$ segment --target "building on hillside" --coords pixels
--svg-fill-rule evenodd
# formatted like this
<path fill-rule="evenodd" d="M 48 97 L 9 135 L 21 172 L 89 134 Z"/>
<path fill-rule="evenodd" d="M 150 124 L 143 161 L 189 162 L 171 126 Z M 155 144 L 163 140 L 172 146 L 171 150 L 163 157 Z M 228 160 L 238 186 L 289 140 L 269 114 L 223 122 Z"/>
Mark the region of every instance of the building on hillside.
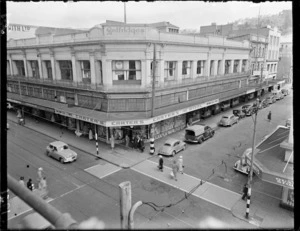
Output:
<path fill-rule="evenodd" d="M 215 23 L 210 24 L 212 25 L 206 26 L 201 26 L 200 29 L 200 35 L 214 34 L 215 35 L 227 36 L 232 30 L 236 29 L 233 24 L 218 25 Z"/>
<path fill-rule="evenodd" d="M 280 52 L 278 66 L 278 76 L 283 78 L 286 79 L 289 84 L 292 80 L 292 76 L 293 56 L 293 47 L 292 34 L 288 34 L 286 35 L 281 37 L 280 48 Z"/>
<path fill-rule="evenodd" d="M 275 130 L 257 145 L 254 152 L 253 165 L 253 172 L 263 181 L 271 184 L 278 185 L 282 187 L 282 196 L 280 204 L 283 207 L 289 209 L 294 209 L 294 179 L 293 177 L 294 173 L 293 160 L 294 156 L 293 147 L 293 119 L 290 127 L 278 126 Z M 246 160 L 249 165 L 251 165 L 251 153 L 246 156 Z"/>
<path fill-rule="evenodd" d="M 53 34 L 26 39 L 7 41 L 7 100 L 28 114 L 51 121 L 72 130 L 77 130 L 86 135 L 91 131 L 98 134 L 99 139 L 105 142 L 109 142 L 109 138 L 113 135 L 118 143 L 123 143 L 126 134 L 132 137 L 138 134 L 148 140 L 151 125 L 156 139 L 186 127 L 187 123 L 194 123 L 222 110 L 226 110 L 242 102 L 250 100 L 262 95 L 267 91 L 271 91 L 276 82 L 262 83 L 249 83 L 249 59 L 250 47 L 249 42 L 229 40 L 219 36 L 191 36 L 159 31 L 151 25 L 143 24 L 118 24 L 104 23 L 84 32 L 59 35 Z M 151 116 L 153 61 L 154 43 L 156 48 L 154 116 Z"/>
<path fill-rule="evenodd" d="M 268 40 L 266 37 L 255 34 L 250 34 L 234 35 L 228 34 L 228 39 L 240 40 L 241 41 L 245 40 L 250 41 L 250 45 L 252 49 L 250 55 L 250 63 L 252 79 L 251 81 L 260 81 L 262 82 L 268 74 L 266 70 L 265 71 L 266 63 L 266 53 L 268 45 Z"/>

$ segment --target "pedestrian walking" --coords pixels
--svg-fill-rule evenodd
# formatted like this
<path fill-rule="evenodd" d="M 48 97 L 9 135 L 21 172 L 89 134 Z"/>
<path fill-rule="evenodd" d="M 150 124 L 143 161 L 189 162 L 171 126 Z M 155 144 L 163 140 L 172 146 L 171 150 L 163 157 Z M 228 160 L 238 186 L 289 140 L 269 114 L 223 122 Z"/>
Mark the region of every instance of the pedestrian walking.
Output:
<path fill-rule="evenodd" d="M 247 198 L 248 190 L 248 185 L 246 182 L 243 188 L 243 193 L 242 200 L 245 200 L 246 196 Z"/>
<path fill-rule="evenodd" d="M 38 168 L 37 174 L 38 178 L 37 176 L 37 180 L 39 183 L 42 179 L 43 177 L 43 173 L 42 175 L 43 168 L 39 167 L 41 168 Z"/>
<path fill-rule="evenodd" d="M 90 141 L 93 140 L 93 133 L 91 129 L 89 131 L 89 139 Z"/>
<path fill-rule="evenodd" d="M 172 170 L 174 177 L 175 181 L 177 181 L 177 178 L 178 166 L 177 162 L 174 158 L 172 166 Z"/>
<path fill-rule="evenodd" d="M 270 110 L 268 116 L 269 123 L 271 121 L 271 117 L 272 115 Z"/>
<path fill-rule="evenodd" d="M 159 155 L 159 162 L 158 167 L 161 172 L 163 172 L 163 162 L 164 162 L 162 157 L 163 156 Z"/>
<path fill-rule="evenodd" d="M 40 182 L 39 185 L 39 190 L 43 193 L 41 194 L 44 199 L 46 199 L 48 196 L 47 197 L 48 193 L 47 186 L 46 177 L 43 177 Z"/>
<path fill-rule="evenodd" d="M 145 145 L 143 139 L 144 138 L 140 138 L 139 143 L 139 147 L 142 153 L 143 151 L 144 153 Z"/>
<path fill-rule="evenodd" d="M 128 135 L 129 134 L 126 134 L 125 139 L 126 148 L 127 147 L 129 147 L 129 143 L 130 139 Z"/>
<path fill-rule="evenodd" d="M 180 156 L 178 162 L 179 171 L 182 175 L 183 173 L 183 167 L 184 169 L 183 162 L 183 158 L 184 157 Z"/>
<path fill-rule="evenodd" d="M 33 182 L 32 184 L 32 179 L 30 178 L 27 183 L 27 188 L 32 191 L 33 191 L 34 187 Z"/>
<path fill-rule="evenodd" d="M 24 177 L 20 177 L 19 183 L 23 186 L 25 187 Z"/>
<path fill-rule="evenodd" d="M 115 145 L 114 135 L 111 135 L 111 139 L 110 137 L 111 143 L 111 148 L 114 149 Z"/>

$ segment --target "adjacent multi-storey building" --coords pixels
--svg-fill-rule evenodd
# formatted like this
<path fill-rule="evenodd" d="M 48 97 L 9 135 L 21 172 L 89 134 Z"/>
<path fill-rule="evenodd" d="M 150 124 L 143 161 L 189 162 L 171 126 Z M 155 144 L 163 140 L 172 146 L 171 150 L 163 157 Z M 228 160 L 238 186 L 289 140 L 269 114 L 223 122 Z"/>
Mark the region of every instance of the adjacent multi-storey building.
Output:
<path fill-rule="evenodd" d="M 278 65 L 279 57 L 279 50 L 280 46 L 279 44 L 281 33 L 277 28 L 272 28 L 268 26 L 260 28 L 246 29 L 236 29 L 233 24 L 223 25 L 218 26 L 214 24 L 209 26 L 205 26 L 200 28 L 200 34 L 218 34 L 224 36 L 236 37 L 249 34 L 253 36 L 258 34 L 259 36 L 263 36 L 267 38 L 267 42 L 268 46 L 265 50 L 266 59 L 264 68 L 265 72 L 264 77 L 265 80 L 275 79 L 276 77 Z M 264 48 L 266 43 L 261 41 L 259 47 Z M 250 41 L 254 44 L 256 39 L 251 39 L 250 35 Z M 256 68 L 256 71 L 258 71 L 257 65 L 254 65 L 253 68 Z"/>
<path fill-rule="evenodd" d="M 270 91 L 276 82 L 266 84 L 250 82 L 249 60 L 251 48 L 248 41 L 237 41 L 218 36 L 193 36 L 167 32 L 148 24 L 121 24 L 108 22 L 92 28 L 87 31 L 64 34 L 38 34 L 33 38 L 17 40 L 10 39 L 7 43 L 7 100 L 19 107 L 23 107 L 25 112 L 67 127 L 72 130 L 77 130 L 84 134 L 97 131 L 99 139 L 108 142 L 110 137 L 114 135 L 116 142 L 123 142 L 127 133 L 130 137 L 139 134 L 148 140 L 150 133 L 149 126 L 153 126 L 155 139 L 184 128 L 187 123 L 192 123 L 208 116 L 219 112 L 221 108 L 225 110 L 236 105 L 240 102 L 262 95 L 266 91 Z M 155 86 L 154 115 L 151 117 L 152 81 L 153 70 L 155 74 Z M 156 65 L 153 65 L 153 59 L 154 43 L 156 47 Z"/>
<path fill-rule="evenodd" d="M 286 35 L 281 37 L 280 50 L 278 66 L 278 76 L 283 78 L 290 82 L 292 81 L 292 75 L 293 59 L 293 55 L 292 51 L 293 47 L 292 34 L 288 34 Z"/>
<path fill-rule="evenodd" d="M 263 81 L 268 74 L 266 70 L 266 53 L 268 45 L 268 41 L 266 37 L 255 34 L 249 34 L 237 35 L 239 36 L 232 34 L 228 34 L 228 38 L 241 41 L 246 40 L 250 41 L 250 45 L 252 49 L 250 53 L 250 62 L 251 72 L 252 78 L 257 80 L 259 81 Z"/>

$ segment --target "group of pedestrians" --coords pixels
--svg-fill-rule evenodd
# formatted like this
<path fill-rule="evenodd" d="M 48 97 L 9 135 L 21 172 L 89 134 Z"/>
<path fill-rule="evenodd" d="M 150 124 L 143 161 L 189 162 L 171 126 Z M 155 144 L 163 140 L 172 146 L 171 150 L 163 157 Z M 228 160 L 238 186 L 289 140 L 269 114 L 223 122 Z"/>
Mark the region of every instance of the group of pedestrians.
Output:
<path fill-rule="evenodd" d="M 179 173 L 183 174 L 183 169 L 184 167 L 183 162 L 183 158 L 181 155 L 178 160 L 174 159 L 172 163 L 172 169 L 170 175 L 171 173 L 172 179 L 173 177 L 176 182 L 177 180 L 177 174 Z M 163 172 L 163 167 L 164 167 L 163 165 L 164 161 L 162 156 L 160 154 L 159 157 L 158 169 Z"/>
<path fill-rule="evenodd" d="M 134 149 L 138 149 L 142 152 L 144 152 L 145 146 L 143 138 L 138 135 L 134 135 L 131 141 L 130 138 L 127 133 L 126 135 L 125 138 L 125 143 L 126 147 L 132 146 L 131 147 Z"/>
<path fill-rule="evenodd" d="M 46 178 L 47 177 L 43 176 L 42 170 L 43 172 L 43 168 L 39 168 L 37 172 L 38 177 L 37 178 L 38 185 L 38 189 L 43 192 L 47 197 L 48 192 L 47 189 L 47 185 Z M 26 184 L 26 187 L 31 191 L 33 191 L 35 189 L 34 184 L 31 178 L 29 178 Z M 25 187 L 25 180 L 23 176 L 21 176 L 19 182 L 21 185 Z"/>

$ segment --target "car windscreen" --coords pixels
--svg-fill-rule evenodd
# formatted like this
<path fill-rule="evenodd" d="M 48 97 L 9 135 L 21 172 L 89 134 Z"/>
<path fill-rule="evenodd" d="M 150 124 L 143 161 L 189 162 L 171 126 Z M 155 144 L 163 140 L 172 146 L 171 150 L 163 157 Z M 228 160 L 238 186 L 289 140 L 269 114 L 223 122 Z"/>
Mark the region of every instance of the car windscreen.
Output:
<path fill-rule="evenodd" d="M 222 119 L 228 119 L 230 117 L 226 116 L 223 116 Z"/>
<path fill-rule="evenodd" d="M 186 135 L 192 136 L 196 136 L 195 135 L 194 131 L 188 130 L 186 130 Z"/>
<path fill-rule="evenodd" d="M 64 144 L 63 149 L 68 149 L 68 147 L 69 146 L 65 145 Z"/>
<path fill-rule="evenodd" d="M 172 145 L 168 143 L 165 143 L 164 146 L 166 146 L 170 147 Z"/>

